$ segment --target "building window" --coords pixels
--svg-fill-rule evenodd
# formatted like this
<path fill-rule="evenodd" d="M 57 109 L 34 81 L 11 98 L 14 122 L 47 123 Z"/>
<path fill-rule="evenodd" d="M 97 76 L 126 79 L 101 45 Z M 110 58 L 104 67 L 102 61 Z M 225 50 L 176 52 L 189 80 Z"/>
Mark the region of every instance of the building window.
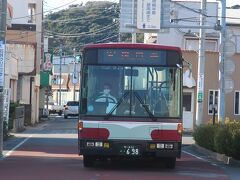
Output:
<path fill-rule="evenodd" d="M 240 108 L 239 103 L 240 105 L 240 101 L 239 94 L 240 96 L 240 91 L 235 91 L 234 100 L 234 115 L 240 115 Z"/>
<path fill-rule="evenodd" d="M 34 3 L 29 3 L 28 6 L 28 17 L 29 15 L 28 23 L 35 23 L 36 21 L 36 4 Z"/>
<path fill-rule="evenodd" d="M 209 90 L 208 103 L 208 114 L 211 115 L 213 114 L 213 108 L 217 109 L 216 110 L 215 112 L 217 113 L 218 101 L 218 90 Z"/>
<path fill-rule="evenodd" d="M 54 75 L 52 79 L 52 84 L 55 85 L 60 85 L 60 82 L 62 85 L 64 80 L 63 77 L 60 79 L 60 75 Z"/>
<path fill-rule="evenodd" d="M 156 0 L 152 0 L 152 15 L 156 15 Z"/>

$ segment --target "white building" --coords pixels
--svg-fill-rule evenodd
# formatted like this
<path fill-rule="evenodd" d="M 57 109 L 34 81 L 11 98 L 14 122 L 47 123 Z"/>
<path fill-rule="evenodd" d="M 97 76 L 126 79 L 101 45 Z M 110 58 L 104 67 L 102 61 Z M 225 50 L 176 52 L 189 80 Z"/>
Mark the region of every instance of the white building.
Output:
<path fill-rule="evenodd" d="M 60 66 L 60 58 L 58 57 L 54 57 L 53 62 L 53 74 L 52 79 L 53 79 L 52 83 L 53 101 L 58 104 L 60 104 L 59 99 L 60 101 L 60 94 L 61 96 L 61 105 L 63 105 L 70 101 L 74 100 L 77 101 L 79 100 L 79 85 L 80 85 L 79 81 L 80 67 L 80 63 L 74 63 L 75 60 L 74 57 L 62 57 L 61 64 Z M 73 75 L 75 71 L 76 75 L 76 79 L 73 79 Z M 60 82 L 61 84 L 61 94 L 60 91 Z M 74 86 L 73 82 L 77 82 Z M 61 81 L 60 78 L 60 73 L 61 75 Z"/>

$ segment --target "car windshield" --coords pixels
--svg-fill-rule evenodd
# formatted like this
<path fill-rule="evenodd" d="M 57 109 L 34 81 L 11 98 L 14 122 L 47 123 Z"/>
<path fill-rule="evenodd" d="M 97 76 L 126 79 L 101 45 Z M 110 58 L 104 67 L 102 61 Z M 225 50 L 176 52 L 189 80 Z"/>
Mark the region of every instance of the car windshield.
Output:
<path fill-rule="evenodd" d="M 67 101 L 67 106 L 79 106 L 79 102 L 77 101 L 69 101 L 68 103 Z"/>
<path fill-rule="evenodd" d="M 103 66 L 89 65 L 83 67 L 83 77 L 81 93 L 81 104 L 80 113 L 85 115 L 104 116 L 108 117 L 112 116 L 139 117 L 149 117 L 153 119 L 157 117 L 170 117 L 177 118 L 181 116 L 181 110 L 180 105 L 181 99 L 180 95 L 181 89 L 181 70 L 176 67 L 154 67 L 110 66 Z M 105 89 L 107 84 L 107 90 Z"/>

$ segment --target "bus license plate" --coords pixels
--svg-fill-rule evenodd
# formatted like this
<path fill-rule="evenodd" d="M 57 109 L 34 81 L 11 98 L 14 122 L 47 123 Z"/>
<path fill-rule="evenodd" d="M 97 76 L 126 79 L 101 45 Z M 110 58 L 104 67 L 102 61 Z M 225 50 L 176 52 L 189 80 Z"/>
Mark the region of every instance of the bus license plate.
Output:
<path fill-rule="evenodd" d="M 139 156 L 140 154 L 140 150 L 138 146 L 130 145 L 124 145 L 123 146 L 122 145 L 120 149 L 120 153 L 121 155 L 132 156 Z"/>

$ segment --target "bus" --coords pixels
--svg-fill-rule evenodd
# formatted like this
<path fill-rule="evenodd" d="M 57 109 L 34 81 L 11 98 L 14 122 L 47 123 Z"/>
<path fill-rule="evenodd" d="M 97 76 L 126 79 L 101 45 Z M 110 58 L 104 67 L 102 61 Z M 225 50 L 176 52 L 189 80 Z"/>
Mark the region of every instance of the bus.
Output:
<path fill-rule="evenodd" d="M 183 60 L 180 48 L 176 47 L 158 45 L 152 44 L 109 43 L 105 44 L 85 45 L 82 56 L 81 83 L 78 131 L 78 151 L 79 155 L 83 155 L 83 163 L 84 167 L 89 167 L 93 166 L 96 160 L 109 159 L 143 159 L 148 158 L 163 162 L 167 168 L 175 168 L 176 158 L 180 158 L 181 154 L 182 134 L 183 129 L 182 122 L 182 74 Z M 102 89 L 106 86 L 110 86 L 106 92 Z"/>

